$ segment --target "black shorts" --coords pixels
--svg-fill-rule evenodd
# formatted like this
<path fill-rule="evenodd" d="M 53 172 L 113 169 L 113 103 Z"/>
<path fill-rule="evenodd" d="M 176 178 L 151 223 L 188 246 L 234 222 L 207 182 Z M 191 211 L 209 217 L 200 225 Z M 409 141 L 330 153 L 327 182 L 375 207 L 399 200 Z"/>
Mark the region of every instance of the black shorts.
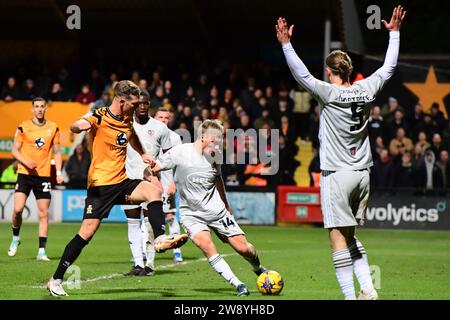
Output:
<path fill-rule="evenodd" d="M 126 196 L 131 194 L 133 191 L 143 180 L 134 179 L 134 180 L 128 178 L 118 184 L 103 186 L 96 186 L 88 188 L 87 193 L 87 197 L 85 201 L 85 205 L 83 219 L 99 219 L 101 220 L 108 217 L 110 211 L 114 205 L 123 204 L 127 204 L 126 200 Z"/>
<path fill-rule="evenodd" d="M 51 181 L 50 177 L 45 177 L 35 176 L 23 174 L 18 174 L 17 182 L 15 188 L 15 192 L 20 192 L 26 194 L 28 197 L 32 189 L 36 199 L 51 199 Z"/>

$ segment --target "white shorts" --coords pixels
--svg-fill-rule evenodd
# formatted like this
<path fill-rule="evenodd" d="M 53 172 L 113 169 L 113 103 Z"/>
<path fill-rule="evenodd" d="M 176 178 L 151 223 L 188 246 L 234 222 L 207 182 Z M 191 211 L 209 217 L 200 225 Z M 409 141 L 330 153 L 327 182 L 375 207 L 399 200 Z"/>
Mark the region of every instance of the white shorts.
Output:
<path fill-rule="evenodd" d="M 202 215 L 191 215 L 181 214 L 180 221 L 183 227 L 186 231 L 192 240 L 199 232 L 204 231 L 210 231 L 211 228 L 221 240 L 221 241 L 226 242 L 229 237 L 240 235 L 246 235 L 243 231 L 239 226 L 232 215 L 227 211 L 225 212 L 227 213 L 220 217 L 216 220 L 211 221 L 207 221 L 200 216 Z"/>
<path fill-rule="evenodd" d="M 364 215 L 366 211 L 368 204 L 370 184 L 370 173 L 369 169 L 354 171 L 322 171 L 320 185 L 321 207 L 323 216 L 324 228 L 344 227 L 351 226 L 362 225 L 364 220 Z"/>

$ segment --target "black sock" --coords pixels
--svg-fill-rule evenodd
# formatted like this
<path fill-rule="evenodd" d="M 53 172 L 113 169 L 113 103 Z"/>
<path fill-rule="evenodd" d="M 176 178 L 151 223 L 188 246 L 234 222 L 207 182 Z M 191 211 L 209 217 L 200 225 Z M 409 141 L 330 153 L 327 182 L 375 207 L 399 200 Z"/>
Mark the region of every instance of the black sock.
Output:
<path fill-rule="evenodd" d="M 165 234 L 165 216 L 163 210 L 163 202 L 161 201 L 153 201 L 149 203 L 147 207 L 148 211 L 148 219 L 150 224 L 151 224 L 154 234 L 155 239 L 159 236 Z"/>
<path fill-rule="evenodd" d="M 83 249 L 88 243 L 88 241 L 84 240 L 81 236 L 77 234 L 67 245 L 61 258 L 58 266 L 53 276 L 53 279 L 60 279 L 62 280 L 67 269 L 78 257 Z"/>
<path fill-rule="evenodd" d="M 43 248 L 45 249 L 47 241 L 47 237 L 39 237 L 39 248 Z"/>
<path fill-rule="evenodd" d="M 12 226 L 13 237 L 14 236 L 19 236 L 20 231 L 20 227 L 18 227 Z"/>

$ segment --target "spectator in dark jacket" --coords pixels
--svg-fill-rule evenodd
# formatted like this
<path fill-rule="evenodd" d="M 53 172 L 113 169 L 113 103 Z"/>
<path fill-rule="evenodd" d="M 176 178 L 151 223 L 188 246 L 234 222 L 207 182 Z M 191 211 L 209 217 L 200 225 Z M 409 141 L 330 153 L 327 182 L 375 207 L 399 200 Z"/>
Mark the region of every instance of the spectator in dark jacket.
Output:
<path fill-rule="evenodd" d="M 447 150 L 442 150 L 440 154 L 439 160 L 437 161 L 437 165 L 441 170 L 443 177 L 443 187 L 449 190 L 450 186 L 450 167 L 449 154 Z"/>
<path fill-rule="evenodd" d="M 65 171 L 67 172 L 69 179 L 67 184 L 68 188 L 75 189 L 87 189 L 87 177 L 90 164 L 91 161 L 89 152 L 86 149 L 83 142 L 76 147 L 74 152 L 69 158 L 65 167 Z"/>
<path fill-rule="evenodd" d="M 7 83 L 3 88 L 0 95 L 0 100 L 3 100 L 7 102 L 11 102 L 20 98 L 20 92 L 18 87 L 17 86 L 16 81 L 14 77 L 9 77 L 7 81 Z"/>
<path fill-rule="evenodd" d="M 393 165 L 391 160 L 389 156 L 389 153 L 387 149 L 382 149 L 380 152 L 380 158 L 376 161 L 374 163 L 371 180 L 374 189 L 388 189 L 392 187 L 393 179 L 392 181 L 393 175 Z"/>
<path fill-rule="evenodd" d="M 447 121 L 444 116 L 443 112 L 439 110 L 439 104 L 435 102 L 435 103 L 432 104 L 431 109 L 431 115 L 432 119 L 438 128 L 439 132 L 441 132 L 445 129 L 447 125 Z"/>
<path fill-rule="evenodd" d="M 75 101 L 84 104 L 89 104 L 93 102 L 95 102 L 96 98 L 94 94 L 90 89 L 90 86 L 87 84 L 83 84 L 81 90 L 76 96 Z"/>
<path fill-rule="evenodd" d="M 47 95 L 48 100 L 51 101 L 67 101 L 67 97 L 60 83 L 59 82 L 54 82 L 50 91 Z"/>
<path fill-rule="evenodd" d="M 425 154 L 424 161 L 418 173 L 418 178 L 420 183 L 420 187 L 426 192 L 432 192 L 438 189 L 443 189 L 443 177 L 441 169 L 437 165 L 435 159 L 435 155 L 433 151 L 429 150 Z"/>
<path fill-rule="evenodd" d="M 414 185 L 414 169 L 412 164 L 411 155 L 409 152 L 405 152 L 401 158 L 401 162 L 396 165 L 393 171 L 393 175 L 394 179 L 393 186 L 397 188 L 412 188 Z"/>

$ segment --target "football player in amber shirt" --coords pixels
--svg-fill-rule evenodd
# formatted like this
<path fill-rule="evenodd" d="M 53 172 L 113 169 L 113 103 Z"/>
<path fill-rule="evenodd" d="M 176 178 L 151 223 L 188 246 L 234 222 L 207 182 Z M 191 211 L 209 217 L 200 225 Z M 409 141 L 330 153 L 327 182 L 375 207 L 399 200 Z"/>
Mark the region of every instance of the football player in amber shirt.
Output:
<path fill-rule="evenodd" d="M 14 202 L 14 209 L 12 217 L 12 222 L 13 238 L 9 248 L 8 255 L 12 257 L 16 255 L 20 240 L 19 234 L 22 221 L 22 213 L 27 199 L 32 189 L 36 199 L 39 212 L 39 249 L 37 257 L 37 261 L 49 261 L 45 251 L 48 232 L 48 210 L 50 205 L 51 195 L 51 184 L 50 177 L 52 150 L 54 152 L 55 164 L 57 172 L 57 183 L 64 183 L 61 173 L 62 160 L 59 143 L 59 130 L 56 124 L 45 119 L 45 114 L 47 110 L 47 105 L 46 100 L 40 97 L 37 97 L 32 100 L 32 105 L 33 119 L 24 121 L 20 124 L 16 130 L 12 152 L 13 156 L 19 161 L 18 170 L 18 177 L 15 189 Z"/>
<path fill-rule="evenodd" d="M 133 114 L 139 103 L 140 89 L 131 81 L 125 80 L 117 83 L 114 89 L 115 96 L 110 106 L 101 108 L 75 122 L 71 127 L 71 132 L 78 133 L 85 131 L 89 131 L 91 135 L 91 164 L 88 176 L 88 186 L 83 219 L 81 227 L 77 235 L 67 244 L 58 266 L 53 276 L 47 283 L 47 288 L 52 296 L 67 296 L 62 286 L 62 280 L 67 269 L 77 258 L 83 249 L 90 241 L 99 227 L 103 218 L 107 218 L 112 207 L 117 204 L 124 204 L 148 202 L 147 209 L 149 213 L 149 220 L 156 219 L 152 225 L 165 225 L 160 189 L 150 182 L 138 179 L 129 179 L 126 174 L 125 165 L 127 144 L 130 143 L 134 150 L 141 156 L 143 161 L 151 166 L 155 164 L 154 158 L 145 152 L 139 139 L 133 129 L 132 122 Z M 180 246 L 187 242 L 187 235 L 166 237 L 165 234 L 155 234 L 155 247 L 159 246 L 165 250 Z"/>

